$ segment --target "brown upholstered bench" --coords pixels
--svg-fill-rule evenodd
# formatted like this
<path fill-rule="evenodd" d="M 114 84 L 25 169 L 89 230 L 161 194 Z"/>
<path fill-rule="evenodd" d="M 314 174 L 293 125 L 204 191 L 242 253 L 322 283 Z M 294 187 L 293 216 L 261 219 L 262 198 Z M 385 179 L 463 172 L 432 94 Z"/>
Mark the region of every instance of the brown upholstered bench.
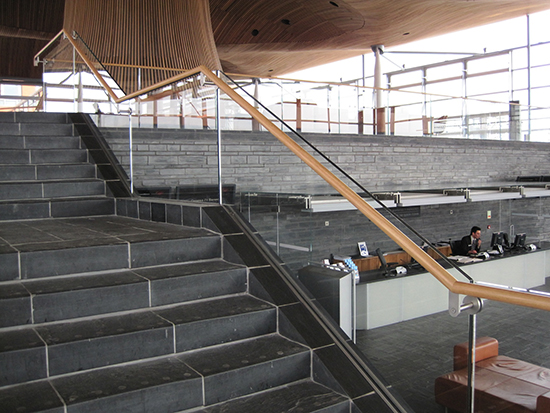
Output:
<path fill-rule="evenodd" d="M 550 370 L 536 365 L 498 354 L 498 340 L 488 337 L 483 337 L 476 340 L 475 412 L 529 412 L 546 413 L 550 412 Z M 468 342 L 454 346 L 454 371 L 437 378 L 435 382 L 435 396 L 436 402 L 453 411 L 462 412 L 467 412 L 467 366 Z"/>

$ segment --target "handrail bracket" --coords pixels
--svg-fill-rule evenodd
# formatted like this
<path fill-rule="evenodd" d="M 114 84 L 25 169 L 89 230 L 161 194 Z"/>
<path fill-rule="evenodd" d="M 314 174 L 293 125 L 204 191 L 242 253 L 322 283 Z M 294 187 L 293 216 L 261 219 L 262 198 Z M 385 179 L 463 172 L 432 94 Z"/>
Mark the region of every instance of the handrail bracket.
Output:
<path fill-rule="evenodd" d="M 469 296 L 465 296 L 461 304 L 460 299 L 460 294 L 457 294 L 449 290 L 449 312 L 452 317 L 458 317 L 463 311 L 467 314 L 472 315 L 479 313 L 483 308 L 483 300 L 478 297 Z"/>

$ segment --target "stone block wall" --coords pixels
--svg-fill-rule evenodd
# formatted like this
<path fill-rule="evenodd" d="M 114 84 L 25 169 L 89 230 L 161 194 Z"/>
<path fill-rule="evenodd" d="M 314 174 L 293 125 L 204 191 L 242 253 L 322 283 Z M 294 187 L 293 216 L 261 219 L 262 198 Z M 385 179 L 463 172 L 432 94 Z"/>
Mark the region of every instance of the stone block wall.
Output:
<path fill-rule="evenodd" d="M 517 176 L 550 175 L 550 144 L 500 141 L 412 137 L 304 134 L 306 138 L 349 173 L 370 191 L 427 189 L 497 185 L 503 183 L 513 184 Z M 308 262 L 317 262 L 331 255 L 351 255 L 357 253 L 357 241 L 366 241 L 371 252 L 380 247 L 385 252 L 399 248 L 358 211 L 310 213 L 295 205 L 279 209 L 243 206 L 242 211 L 267 241 L 275 241 L 309 251 L 299 251 L 284 247 L 279 249 L 280 257 L 297 269 Z M 482 227 L 483 248 L 487 248 L 493 231 L 510 232 L 512 224 L 515 233 L 527 232 L 529 242 L 550 239 L 550 197 L 400 208 L 399 213 L 404 214 L 408 223 L 432 242 L 461 238 L 468 233 L 471 226 L 476 225 Z M 237 192 L 258 191 L 263 192 L 317 194 L 332 191 L 326 184 L 270 134 L 262 132 L 222 132 L 222 176 L 224 184 L 235 184 Z M 133 129 L 135 185 L 139 187 L 217 184 L 217 136 L 215 131 L 189 130 L 159 130 Z M 128 163 L 128 131 L 121 129 L 102 129 L 103 134 L 123 164 Z M 493 218 L 487 219 L 487 211 L 491 211 Z M 401 228 L 408 235 L 412 234 L 405 228 Z"/>
<path fill-rule="evenodd" d="M 550 175 L 550 144 L 507 141 L 386 136 L 319 134 L 303 134 L 307 139 L 333 160 L 369 190 L 405 190 L 425 187 L 433 188 L 478 186 L 515 180 L 518 175 Z M 172 186 L 194 184 L 216 184 L 218 175 L 217 140 L 216 131 L 133 129 L 134 149 L 133 154 L 135 186 Z M 291 192 L 327 192 L 327 185 L 268 132 L 223 131 L 222 136 L 222 178 L 225 184 L 236 184 L 238 191 Z M 128 130 L 103 128 L 102 132 L 123 165 L 128 165 Z"/>

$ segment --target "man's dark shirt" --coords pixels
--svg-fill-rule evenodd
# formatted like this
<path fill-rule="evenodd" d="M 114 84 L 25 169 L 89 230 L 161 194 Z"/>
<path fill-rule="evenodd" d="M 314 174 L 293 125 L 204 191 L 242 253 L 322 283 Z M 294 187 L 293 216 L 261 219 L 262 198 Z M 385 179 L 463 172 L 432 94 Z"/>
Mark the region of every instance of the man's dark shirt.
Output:
<path fill-rule="evenodd" d="M 475 248 L 472 248 L 472 240 L 471 235 L 466 235 L 468 236 L 464 236 L 461 240 L 460 249 L 460 254 L 458 255 L 468 255 L 469 251 L 473 250 L 477 253 L 479 252 L 479 248 L 477 246 L 477 240 L 474 240 L 474 244 Z"/>

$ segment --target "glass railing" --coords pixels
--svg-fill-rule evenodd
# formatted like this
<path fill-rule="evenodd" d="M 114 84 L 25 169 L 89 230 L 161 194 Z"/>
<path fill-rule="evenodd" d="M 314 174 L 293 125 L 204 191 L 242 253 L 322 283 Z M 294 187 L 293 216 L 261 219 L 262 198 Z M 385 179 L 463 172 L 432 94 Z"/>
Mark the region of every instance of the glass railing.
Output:
<path fill-rule="evenodd" d="M 379 90 L 361 85 L 360 81 L 349 83 L 326 83 L 280 78 L 261 79 L 234 75 L 234 82 L 256 98 L 271 112 L 295 130 L 308 133 L 329 133 L 361 135 L 385 134 L 389 135 L 550 142 L 550 107 L 528 106 L 514 102 L 460 97 L 434 93 L 422 93 L 421 87 L 407 87 L 407 91 L 396 88 Z M 115 104 L 105 91 L 107 86 L 118 99 L 138 88 L 149 86 L 145 80 L 158 77 L 164 79 L 168 74 L 163 72 L 160 77 L 151 75 L 152 68 L 121 67 L 99 62 L 75 32 L 71 38 L 78 47 L 78 53 L 66 39 L 60 38 L 57 45 L 41 58 L 44 65 L 45 111 L 77 111 L 102 114 L 101 119 L 105 126 L 115 127 L 120 121 L 115 115 L 131 106 L 138 127 L 201 129 L 213 128 L 215 123 L 215 108 L 211 92 L 204 88 L 204 80 L 199 94 L 187 85 L 173 84 L 124 103 Z M 220 115 L 222 121 L 230 130 L 253 131 L 259 127 L 248 114 L 240 109 L 235 112 L 230 104 Z M 377 93 L 382 94 L 383 108 L 376 109 L 373 103 Z M 100 74 L 105 83 L 101 83 L 90 67 Z M 160 94 L 164 97 L 152 100 L 150 94 Z M 134 85 L 127 85 L 128 79 L 135 79 Z M 182 72 L 172 71 L 171 76 Z M 114 73 L 117 80 L 108 74 Z M 377 110 L 382 117 L 375 116 Z"/>

